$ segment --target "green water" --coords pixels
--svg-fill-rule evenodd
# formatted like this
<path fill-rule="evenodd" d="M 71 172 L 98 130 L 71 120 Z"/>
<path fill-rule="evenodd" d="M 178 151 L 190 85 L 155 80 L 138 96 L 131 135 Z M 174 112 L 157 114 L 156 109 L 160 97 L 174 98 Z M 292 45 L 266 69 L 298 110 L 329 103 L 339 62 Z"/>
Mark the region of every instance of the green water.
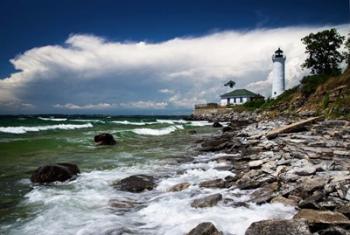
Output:
<path fill-rule="evenodd" d="M 32 186 L 29 181 L 30 175 L 38 166 L 51 163 L 64 162 L 76 163 L 82 172 L 87 172 L 98 170 L 112 169 L 121 165 L 130 166 L 154 159 L 170 158 L 188 155 L 191 151 L 193 144 L 194 136 L 189 134 L 189 130 L 194 129 L 200 134 L 212 133 L 213 129 L 207 126 L 194 126 L 189 122 L 180 121 L 175 123 L 174 119 L 181 120 L 177 117 L 168 117 L 171 121 L 157 121 L 157 119 L 165 119 L 160 117 L 134 117 L 130 118 L 120 117 L 59 117 L 63 120 L 43 120 L 36 117 L 22 117 L 0 118 L 0 224 L 10 224 L 20 218 L 31 218 L 30 209 L 20 203 L 28 192 L 32 190 Z M 95 135 L 102 132 L 112 133 L 116 137 L 118 144 L 114 146 L 95 146 L 93 139 Z M 136 133 L 132 130 L 145 128 L 144 132 L 156 130 L 152 135 Z M 34 131 L 41 127 L 51 127 L 55 129 Z M 77 125 L 92 125 L 92 127 L 81 128 Z M 72 130 L 64 129 L 72 126 L 77 129 Z M 126 121 L 132 124 L 114 122 Z M 169 128 L 176 129 L 168 133 Z M 159 130 L 164 133 L 157 133 Z"/>

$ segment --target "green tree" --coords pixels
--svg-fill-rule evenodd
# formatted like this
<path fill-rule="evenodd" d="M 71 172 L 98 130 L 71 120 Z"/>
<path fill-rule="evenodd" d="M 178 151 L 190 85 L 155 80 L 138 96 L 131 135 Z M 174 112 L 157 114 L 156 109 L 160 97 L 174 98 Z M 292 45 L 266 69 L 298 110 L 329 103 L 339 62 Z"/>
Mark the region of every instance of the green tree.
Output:
<path fill-rule="evenodd" d="M 348 66 L 349 68 L 350 66 L 350 34 L 349 32 L 347 40 L 345 42 L 345 48 L 346 50 L 344 54 L 345 59 Z"/>
<path fill-rule="evenodd" d="M 307 68 L 311 69 L 312 74 L 326 75 L 339 74 L 340 72 L 339 64 L 343 61 L 344 57 L 338 50 L 341 46 L 345 38 L 339 34 L 335 28 L 331 28 L 333 29 L 326 30 L 316 33 L 317 34 L 312 33 L 305 37 L 301 39 L 306 46 L 306 52 L 308 56 L 306 60 L 302 65 L 303 68 Z"/>

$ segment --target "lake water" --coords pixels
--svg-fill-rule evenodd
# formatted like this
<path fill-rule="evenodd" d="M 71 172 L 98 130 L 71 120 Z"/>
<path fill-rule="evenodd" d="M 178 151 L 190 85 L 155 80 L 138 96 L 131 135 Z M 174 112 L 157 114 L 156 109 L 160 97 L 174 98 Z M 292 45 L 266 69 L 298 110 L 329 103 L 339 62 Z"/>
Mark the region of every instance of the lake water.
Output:
<path fill-rule="evenodd" d="M 213 223 L 226 234 L 242 234 L 252 221 L 270 218 L 290 218 L 294 213 L 294 209 L 279 204 L 244 207 L 233 207 L 221 201 L 216 207 L 199 209 L 192 208 L 190 204 L 196 198 L 220 192 L 227 199 L 234 201 L 245 201 L 249 195 L 249 191 L 243 192 L 237 189 L 207 189 L 198 187 L 198 182 L 216 178 L 223 178 L 234 173 L 218 169 L 226 164 L 209 160 L 218 156 L 212 153 L 202 154 L 195 151 L 194 145 L 199 136 L 209 135 L 217 131 L 204 121 L 186 121 L 178 117 L 86 117 L 68 116 L 46 117 L 4 117 L 0 119 L 0 234 L 53 234 L 169 234 L 173 235 L 186 233 L 199 223 L 209 221 Z M 43 186 L 32 185 L 29 179 L 32 172 L 40 165 L 59 162 L 72 162 L 79 166 L 81 173 L 76 180 Z M 136 194 L 120 191 L 112 187 L 113 182 L 134 174 L 147 174 L 156 177 L 157 186 L 154 190 Z M 115 146 L 95 146 L 93 139 L 95 135 L 103 132 L 113 133 L 119 143 Z M 108 202 L 113 199 L 131 201 L 135 204 L 135 208 L 127 209 L 112 208 Z M 169 187 L 182 182 L 192 183 L 189 188 L 181 192 L 168 192 Z M 177 163 L 189 157 L 194 157 L 196 161 Z M 197 135 L 189 135 L 189 130 L 197 130 Z"/>

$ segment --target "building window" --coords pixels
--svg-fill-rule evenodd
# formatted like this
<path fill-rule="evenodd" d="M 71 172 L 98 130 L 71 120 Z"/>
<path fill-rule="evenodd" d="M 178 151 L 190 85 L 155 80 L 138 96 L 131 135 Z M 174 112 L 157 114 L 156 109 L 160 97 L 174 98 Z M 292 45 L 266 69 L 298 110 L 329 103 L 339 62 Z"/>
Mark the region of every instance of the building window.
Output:
<path fill-rule="evenodd" d="M 230 103 L 230 98 L 227 98 L 227 105 L 231 104 Z"/>
<path fill-rule="evenodd" d="M 232 98 L 234 99 L 234 103 L 236 103 L 236 98 Z"/>
<path fill-rule="evenodd" d="M 243 101 L 243 97 L 240 97 L 240 103 L 244 102 Z"/>

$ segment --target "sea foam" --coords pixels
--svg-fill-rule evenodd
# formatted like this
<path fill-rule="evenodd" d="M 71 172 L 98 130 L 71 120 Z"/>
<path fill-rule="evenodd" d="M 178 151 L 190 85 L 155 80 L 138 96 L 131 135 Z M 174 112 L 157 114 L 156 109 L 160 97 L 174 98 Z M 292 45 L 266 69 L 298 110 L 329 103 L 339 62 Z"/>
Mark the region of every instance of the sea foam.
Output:
<path fill-rule="evenodd" d="M 149 135 L 156 136 L 167 135 L 173 132 L 174 132 L 179 129 L 183 129 L 183 126 L 179 125 L 174 125 L 176 126 L 171 126 L 163 128 L 158 129 L 144 128 L 138 128 L 131 131 L 139 135 Z"/>
<path fill-rule="evenodd" d="M 49 117 L 51 118 L 38 117 L 38 119 L 46 121 L 57 121 L 55 122 L 62 121 L 67 121 L 67 118 L 59 118 Z"/>
<path fill-rule="evenodd" d="M 43 126 L 16 126 L 4 127 L 0 127 L 0 132 L 15 134 L 23 134 L 29 132 L 36 132 L 50 130 L 70 130 L 84 128 L 90 128 L 94 126 L 90 123 L 86 123 L 88 124 L 75 125 L 69 124 L 62 124 Z"/>

